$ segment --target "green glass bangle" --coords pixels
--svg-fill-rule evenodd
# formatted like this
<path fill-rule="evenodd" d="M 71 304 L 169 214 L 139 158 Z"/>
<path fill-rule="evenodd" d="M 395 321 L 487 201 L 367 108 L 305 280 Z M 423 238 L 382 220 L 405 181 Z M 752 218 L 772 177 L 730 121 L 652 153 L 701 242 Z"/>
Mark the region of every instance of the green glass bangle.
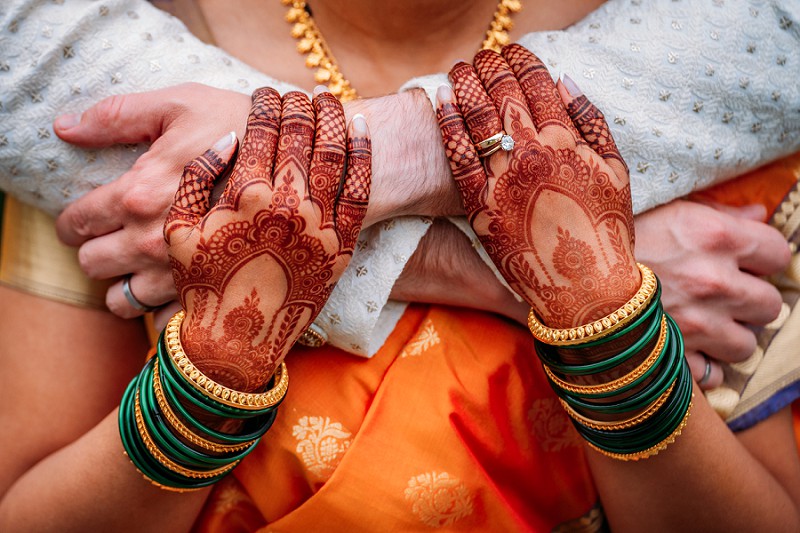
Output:
<path fill-rule="evenodd" d="M 621 442 L 628 444 L 635 445 L 645 439 L 649 439 L 653 433 L 658 433 L 667 428 L 669 434 L 685 413 L 681 408 L 687 395 L 687 391 L 691 388 L 686 385 L 691 385 L 690 376 L 686 374 L 684 362 L 675 388 L 665 404 L 657 413 L 640 425 L 617 431 L 610 431 L 582 426 L 581 432 L 609 442 Z M 688 400 L 686 400 L 683 407 L 688 406 Z M 650 443 L 645 449 L 654 443 Z M 674 420 L 677 415 L 678 420 Z"/>
<path fill-rule="evenodd" d="M 166 353 L 164 330 L 159 338 L 158 353 L 162 374 L 169 377 L 183 397 L 210 414 L 224 418 L 248 419 L 268 412 L 277 408 L 282 401 L 274 405 L 261 409 L 245 410 L 223 404 L 205 395 L 185 380 L 175 366 L 174 362 Z M 270 387 L 274 382 L 274 377 L 266 387 Z"/>
<path fill-rule="evenodd" d="M 683 362 L 679 386 L 673 393 L 669 408 L 665 407 L 656 415 L 658 419 L 649 424 L 643 424 L 644 428 L 637 426 L 636 431 L 627 430 L 619 435 L 590 428 L 578 424 L 576 427 L 583 438 L 595 446 L 610 453 L 626 455 L 640 452 L 656 446 L 670 436 L 683 421 L 692 399 L 692 387 L 691 374 L 688 368 L 688 364 Z"/>
<path fill-rule="evenodd" d="M 145 378 L 139 383 L 139 396 L 143 418 L 146 426 L 151 435 L 163 453 L 171 459 L 182 466 L 189 468 L 211 469 L 233 463 L 243 458 L 252 450 L 252 446 L 235 454 L 215 456 L 193 449 L 179 439 L 171 431 L 168 424 L 159 409 L 155 401 L 152 385 L 153 373 L 153 365 L 149 365 Z"/>
<path fill-rule="evenodd" d="M 178 445 L 179 441 L 168 431 L 161 431 L 166 429 L 158 421 L 154 419 L 151 409 L 151 403 L 149 400 L 148 389 L 152 390 L 150 383 L 152 383 L 152 365 L 148 365 L 148 372 L 145 373 L 144 379 L 139 380 L 138 389 L 138 398 L 144 424 L 151 437 L 159 449 L 171 460 L 184 467 L 194 469 L 200 469 L 208 467 L 200 458 L 193 458 L 184 454 Z"/>
<path fill-rule="evenodd" d="M 548 346 L 538 340 L 534 342 L 536 352 L 543 364 L 547 365 L 550 369 L 564 375 L 581 376 L 595 374 L 607 371 L 624 363 L 636 354 L 640 353 L 644 346 L 653 340 L 660 329 L 661 318 L 663 314 L 663 309 L 659 300 L 647 312 L 646 318 L 653 319 L 648 328 L 641 338 L 629 347 L 615 356 L 593 363 L 578 365 L 569 365 L 561 363 L 553 359 L 552 355 L 548 353 Z"/>
<path fill-rule="evenodd" d="M 187 424 L 208 437 L 216 439 L 220 444 L 240 444 L 257 439 L 264 435 L 269 429 L 275 420 L 277 413 L 277 409 L 273 409 L 266 413 L 256 418 L 252 418 L 245 423 L 245 427 L 252 425 L 256 428 L 252 433 L 234 434 L 224 433 L 211 429 L 199 421 L 192 415 L 188 411 L 178 399 L 172 389 L 169 379 L 161 379 L 162 389 L 170 406 L 177 411 Z M 163 372 L 159 373 L 162 378 L 166 377 Z M 158 368 L 161 369 L 161 363 Z"/>
<path fill-rule="evenodd" d="M 669 338 L 669 328 L 667 327 L 665 336 L 666 340 L 664 346 L 654 362 L 641 376 L 628 384 L 613 390 L 604 392 L 580 392 L 568 391 L 562 388 L 547 376 L 552 388 L 561 390 L 565 393 L 574 397 L 591 399 L 598 398 L 609 398 L 629 391 L 639 386 L 643 383 L 659 369 L 663 363 L 667 352 L 667 347 L 666 343 Z"/>
<path fill-rule="evenodd" d="M 161 375 L 168 379 L 182 397 L 197 407 L 214 416 L 225 418 L 247 419 L 267 411 L 270 408 L 260 411 L 255 411 L 251 412 L 230 407 L 214 401 L 206 396 L 186 382 L 185 378 L 179 374 L 172 360 L 165 355 L 164 332 L 162 332 L 159 342 L 158 349 L 158 355 L 161 371 Z"/>
<path fill-rule="evenodd" d="M 142 372 L 132 380 L 124 392 L 119 411 L 119 426 L 121 441 L 128 457 L 136 468 L 143 476 L 162 488 L 182 490 L 194 490 L 214 484 L 222 477 L 202 480 L 185 478 L 168 471 L 150 457 L 139 437 L 135 425 L 133 409 L 134 394 L 139 380 L 142 376 Z"/>
<path fill-rule="evenodd" d="M 666 350 L 668 357 L 663 363 L 663 371 L 650 386 L 620 401 L 604 404 L 592 403 L 575 397 L 559 389 L 555 391 L 557 395 L 566 401 L 571 407 L 585 411 L 609 414 L 620 414 L 635 411 L 649 405 L 668 389 L 671 383 L 676 380 L 681 368 L 680 364 L 683 359 L 683 342 L 678 329 L 671 317 L 667 314 L 668 336 Z"/>

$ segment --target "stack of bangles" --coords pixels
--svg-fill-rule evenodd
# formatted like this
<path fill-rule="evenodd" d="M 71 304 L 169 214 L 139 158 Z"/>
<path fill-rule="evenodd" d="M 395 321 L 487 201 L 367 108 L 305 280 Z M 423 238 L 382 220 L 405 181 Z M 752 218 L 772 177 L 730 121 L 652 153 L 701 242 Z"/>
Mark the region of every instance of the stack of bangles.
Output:
<path fill-rule="evenodd" d="M 531 309 L 528 325 L 535 338 L 535 347 L 550 383 L 579 433 L 592 448 L 605 455 L 620 460 L 638 460 L 654 456 L 676 440 L 687 423 L 693 399 L 693 385 L 688 365 L 685 360 L 683 338 L 672 318 L 663 311 L 660 299 L 660 285 L 654 273 L 646 266 L 638 264 L 643 279 L 640 289 L 624 306 L 607 316 L 590 324 L 568 329 L 553 329 L 543 325 Z"/>
<path fill-rule="evenodd" d="M 180 331 L 185 312 L 180 310 L 170 321 L 159 339 L 156 356 L 151 357 L 137 377 L 133 379 L 124 392 L 119 409 L 119 429 L 124 450 L 136 468 L 152 483 L 162 488 L 181 492 L 198 489 L 214 484 L 231 471 L 243 457 L 250 453 L 275 420 L 277 409 L 288 389 L 288 374 L 284 362 L 279 366 L 265 393 L 241 393 L 220 385 L 204 375 L 189 361 L 181 346 Z M 233 434 L 212 429 L 197 418 L 226 421 L 232 419 L 240 420 L 240 431 Z"/>

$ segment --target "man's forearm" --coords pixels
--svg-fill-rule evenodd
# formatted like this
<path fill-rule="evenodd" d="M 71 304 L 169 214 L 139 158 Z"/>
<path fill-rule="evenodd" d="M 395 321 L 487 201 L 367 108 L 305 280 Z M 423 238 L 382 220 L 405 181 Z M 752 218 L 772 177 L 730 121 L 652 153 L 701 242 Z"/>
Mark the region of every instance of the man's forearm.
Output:
<path fill-rule="evenodd" d="M 424 92 L 419 89 L 383 97 L 357 100 L 344 104 L 348 119 L 356 113 L 364 114 L 369 125 L 373 141 L 373 178 L 370 205 L 365 226 L 390 218 L 407 215 L 436 216 L 461 215 L 463 211 L 442 145 L 441 136 L 432 106 Z"/>

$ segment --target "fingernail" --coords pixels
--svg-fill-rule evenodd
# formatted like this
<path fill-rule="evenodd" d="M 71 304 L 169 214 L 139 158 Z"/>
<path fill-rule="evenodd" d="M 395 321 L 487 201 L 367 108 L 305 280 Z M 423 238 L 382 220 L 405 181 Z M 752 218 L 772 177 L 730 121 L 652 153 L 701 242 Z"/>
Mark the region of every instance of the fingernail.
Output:
<path fill-rule="evenodd" d="M 574 81 L 566 74 L 562 74 L 561 80 L 564 85 L 567 89 L 571 96 L 577 97 L 583 95 L 582 91 L 580 89 Z"/>
<path fill-rule="evenodd" d="M 461 63 L 467 63 L 466 59 L 460 58 L 453 62 L 450 68 L 451 68 Z"/>
<path fill-rule="evenodd" d="M 236 135 L 235 132 L 231 131 L 221 138 L 213 145 L 212 149 L 218 153 L 233 145 L 236 139 Z"/>
<path fill-rule="evenodd" d="M 313 91 L 313 96 L 317 96 L 323 93 L 329 93 L 330 91 L 327 86 L 323 85 L 316 85 Z"/>
<path fill-rule="evenodd" d="M 65 114 L 67 115 L 62 115 L 56 118 L 55 125 L 60 129 L 64 130 L 72 128 L 78 125 L 80 122 L 82 114 Z"/>
<path fill-rule="evenodd" d="M 454 99 L 454 95 L 451 87 L 447 84 L 443 84 L 438 87 L 436 95 L 438 102 L 441 104 L 448 103 L 452 103 Z"/>
<path fill-rule="evenodd" d="M 366 135 L 368 132 L 367 124 L 365 118 L 361 113 L 356 113 L 358 114 L 354 115 L 352 121 L 354 133 L 358 135 Z"/>

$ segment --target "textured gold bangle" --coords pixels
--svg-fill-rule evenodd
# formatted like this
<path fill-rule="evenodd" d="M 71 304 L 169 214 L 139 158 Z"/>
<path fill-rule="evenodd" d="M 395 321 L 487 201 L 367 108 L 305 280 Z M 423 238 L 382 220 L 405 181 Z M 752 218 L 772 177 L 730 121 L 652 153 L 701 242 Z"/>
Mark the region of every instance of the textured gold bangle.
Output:
<path fill-rule="evenodd" d="M 599 421 L 590 419 L 579 413 L 563 399 L 559 398 L 559 400 L 569 416 L 579 423 L 590 428 L 600 430 L 611 431 L 627 429 L 633 427 L 642 423 L 654 415 L 664 405 L 671 394 L 675 386 L 674 381 L 667 390 L 661 395 L 642 412 L 631 418 L 618 421 Z"/>
<path fill-rule="evenodd" d="M 317 348 L 325 345 L 328 340 L 327 333 L 321 328 L 312 322 L 309 326 L 300 336 L 297 340 L 297 343 L 310 348 Z"/>
<path fill-rule="evenodd" d="M 194 433 L 189 427 L 185 425 L 173 411 L 162 390 L 159 372 L 159 363 L 156 359 L 153 370 L 153 388 L 157 403 L 159 408 L 170 425 L 179 434 L 192 444 L 207 451 L 218 453 L 232 453 L 244 450 L 257 442 L 257 438 L 240 444 L 220 444 L 205 439 Z"/>
<path fill-rule="evenodd" d="M 123 454 L 125 455 L 136 470 L 144 479 L 152 485 L 160 489 L 172 492 L 180 493 L 191 492 L 195 492 L 203 489 L 206 487 L 188 488 L 181 488 L 164 485 L 152 479 L 142 472 L 130 458 L 127 452 L 123 449 Z"/>
<path fill-rule="evenodd" d="M 221 385 L 206 376 L 189 360 L 182 347 L 180 336 L 181 325 L 185 315 L 185 311 L 181 310 L 171 318 L 166 328 L 165 337 L 167 350 L 171 359 L 184 378 L 193 386 L 207 396 L 216 401 L 225 405 L 245 410 L 261 410 L 275 406 L 282 400 L 288 389 L 288 371 L 283 361 L 277 368 L 274 375 L 275 383 L 272 389 L 262 393 L 250 393 L 240 392 Z"/>
<path fill-rule="evenodd" d="M 168 469 L 178 474 L 188 478 L 199 479 L 205 479 L 215 477 L 226 473 L 231 470 L 238 464 L 239 460 L 233 462 L 222 467 L 207 471 L 197 471 L 186 468 L 176 463 L 167 457 L 157 446 L 153 441 L 145 426 L 141 410 L 139 396 L 139 391 L 137 390 L 135 396 L 135 400 L 134 409 L 137 429 L 143 443 L 151 456 L 163 466 Z"/>
<path fill-rule="evenodd" d="M 606 383 L 595 385 L 580 385 L 572 384 L 558 377 L 548 366 L 544 365 L 544 369 L 549 378 L 560 388 L 565 391 L 580 394 L 598 394 L 614 392 L 634 382 L 646 373 L 656 362 L 666 346 L 667 332 L 667 327 L 666 316 L 662 316 L 660 331 L 657 343 L 646 359 L 638 366 L 626 375 Z"/>
<path fill-rule="evenodd" d="M 645 450 L 628 454 L 622 454 L 609 452 L 598 447 L 589 442 L 586 443 L 597 452 L 613 459 L 625 461 L 636 461 L 652 457 L 664 450 L 671 444 L 675 442 L 687 425 L 693 404 L 694 394 L 692 394 L 692 401 L 690 401 L 686 414 L 676 429 L 667 437 L 659 443 Z"/>
<path fill-rule="evenodd" d="M 589 342 L 610 335 L 630 322 L 648 305 L 657 289 L 657 278 L 651 269 L 641 263 L 637 263 L 642 279 L 641 286 L 631 299 L 618 309 L 610 314 L 589 324 L 566 329 L 550 328 L 541 323 L 531 308 L 528 317 L 528 327 L 536 339 L 547 344 L 558 346 L 569 346 Z"/>

